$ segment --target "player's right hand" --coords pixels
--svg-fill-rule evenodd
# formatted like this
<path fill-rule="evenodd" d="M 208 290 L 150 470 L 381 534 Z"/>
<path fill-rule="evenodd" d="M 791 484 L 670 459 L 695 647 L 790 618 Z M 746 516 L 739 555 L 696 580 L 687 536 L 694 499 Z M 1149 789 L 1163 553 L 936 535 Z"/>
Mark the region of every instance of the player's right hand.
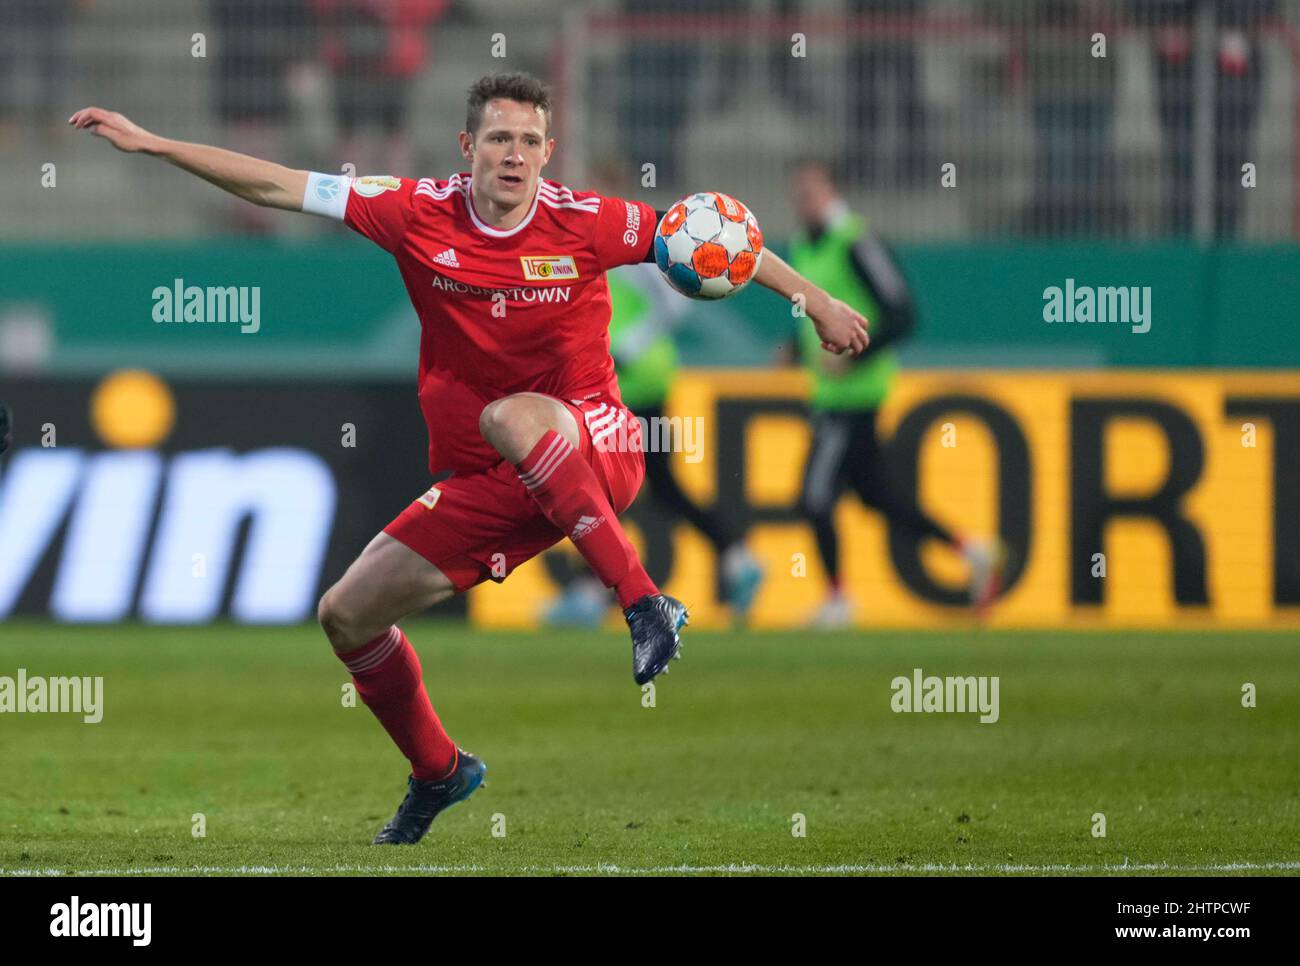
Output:
<path fill-rule="evenodd" d="M 68 123 L 78 129 L 85 129 L 98 136 L 106 139 L 119 150 L 130 153 L 148 150 L 157 139 L 154 135 L 140 127 L 121 114 L 96 107 L 89 107 L 78 111 L 70 117 Z"/>

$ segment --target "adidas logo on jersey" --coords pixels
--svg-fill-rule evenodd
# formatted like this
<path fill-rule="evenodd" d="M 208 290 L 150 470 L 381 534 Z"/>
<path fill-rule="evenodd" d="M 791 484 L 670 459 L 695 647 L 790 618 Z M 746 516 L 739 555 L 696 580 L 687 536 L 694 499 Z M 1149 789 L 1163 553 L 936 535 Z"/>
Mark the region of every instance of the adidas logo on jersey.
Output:
<path fill-rule="evenodd" d="M 571 534 L 571 539 L 576 540 L 580 539 L 586 536 L 600 525 L 604 521 L 604 517 L 594 517 L 587 515 L 583 515 L 579 519 L 574 529 Z"/>
<path fill-rule="evenodd" d="M 449 248 L 432 258 L 434 263 L 448 267 L 459 268 L 460 266 L 454 249 Z"/>

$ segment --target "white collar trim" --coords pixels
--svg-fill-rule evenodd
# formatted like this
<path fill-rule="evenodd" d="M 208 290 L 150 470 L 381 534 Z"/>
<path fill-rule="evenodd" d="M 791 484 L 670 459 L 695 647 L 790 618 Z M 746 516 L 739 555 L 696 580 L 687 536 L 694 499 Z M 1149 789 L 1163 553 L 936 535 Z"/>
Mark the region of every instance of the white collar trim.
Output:
<path fill-rule="evenodd" d="M 531 221 L 537 209 L 539 202 L 541 179 L 535 191 L 531 206 L 528 212 L 518 225 L 509 229 L 498 229 L 485 224 L 477 214 L 472 197 L 473 181 L 471 177 L 464 180 L 464 197 L 470 218 L 475 227 L 483 233 L 493 237 L 503 238 L 513 236 L 527 226 Z"/>

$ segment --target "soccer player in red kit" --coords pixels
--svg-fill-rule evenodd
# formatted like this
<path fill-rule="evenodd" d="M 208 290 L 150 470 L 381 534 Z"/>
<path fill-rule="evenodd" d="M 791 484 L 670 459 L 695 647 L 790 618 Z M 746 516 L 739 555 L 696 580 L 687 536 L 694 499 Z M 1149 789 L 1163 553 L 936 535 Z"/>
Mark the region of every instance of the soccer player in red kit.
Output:
<path fill-rule="evenodd" d="M 621 403 L 609 349 L 610 302 L 604 272 L 621 264 L 651 260 L 657 213 L 645 204 L 576 191 L 540 176 L 553 151 L 549 91 L 535 78 L 519 73 L 485 76 L 470 89 L 466 124 L 458 145 L 471 170 L 443 180 L 329 175 L 293 169 L 220 149 L 159 138 L 113 112 L 91 107 L 75 113 L 69 123 L 105 138 L 120 150 L 153 154 L 255 204 L 337 218 L 393 255 L 422 326 L 418 397 L 429 431 L 429 472 L 453 474 L 430 488 L 377 535 L 320 602 L 319 619 L 339 659 L 352 674 L 359 694 L 412 765 L 407 795 L 375 843 L 417 843 L 441 810 L 468 797 L 480 784 L 487 766 L 448 738 L 425 690 L 417 654 L 396 622 L 490 578 L 500 580 L 521 563 L 567 536 L 623 607 L 632 636 L 634 677 L 639 685 L 653 679 L 677 653 L 687 609 L 660 591 L 646 574 L 617 517 L 633 500 L 645 474 L 635 419 Z M 859 353 L 867 344 L 866 320 L 766 252 L 754 278 L 788 298 L 799 292 L 827 351 Z"/>

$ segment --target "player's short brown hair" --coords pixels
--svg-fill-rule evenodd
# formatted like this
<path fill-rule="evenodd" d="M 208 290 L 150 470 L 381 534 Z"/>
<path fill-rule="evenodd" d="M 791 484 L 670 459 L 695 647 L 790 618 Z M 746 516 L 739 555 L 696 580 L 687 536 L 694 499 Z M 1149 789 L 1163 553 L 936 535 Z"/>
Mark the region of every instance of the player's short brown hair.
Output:
<path fill-rule="evenodd" d="M 482 121 L 485 106 L 492 100 L 500 98 L 509 99 L 530 105 L 542 111 L 546 125 L 545 133 L 549 134 L 551 119 L 551 92 L 549 86 L 537 78 L 525 72 L 513 72 L 483 76 L 471 86 L 468 93 L 466 130 L 472 137 L 476 136 Z"/>

